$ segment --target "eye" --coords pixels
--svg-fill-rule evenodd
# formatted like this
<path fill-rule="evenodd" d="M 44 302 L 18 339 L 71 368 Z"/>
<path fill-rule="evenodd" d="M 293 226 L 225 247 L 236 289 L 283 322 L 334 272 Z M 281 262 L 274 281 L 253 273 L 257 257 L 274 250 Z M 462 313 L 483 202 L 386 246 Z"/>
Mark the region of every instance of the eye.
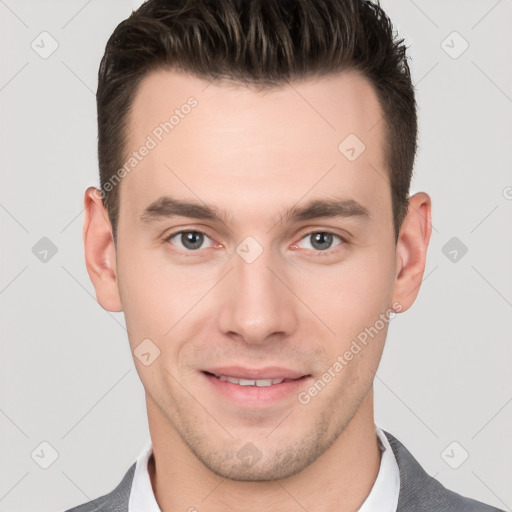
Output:
<path fill-rule="evenodd" d="M 320 231 L 312 232 L 308 234 L 300 240 L 307 240 L 308 242 L 305 248 L 324 252 L 332 248 L 334 239 L 338 239 L 339 241 L 334 247 L 346 241 L 342 237 L 336 234 L 330 232 Z M 299 242 L 296 246 L 300 244 Z"/>
<path fill-rule="evenodd" d="M 165 238 L 165 241 L 177 246 L 182 249 L 184 249 L 187 251 L 196 251 L 202 248 L 203 243 L 207 240 L 209 240 L 211 244 L 206 247 L 210 247 L 213 245 L 211 239 L 204 233 L 200 231 L 194 230 L 190 230 L 188 231 L 184 230 L 172 234 Z"/>

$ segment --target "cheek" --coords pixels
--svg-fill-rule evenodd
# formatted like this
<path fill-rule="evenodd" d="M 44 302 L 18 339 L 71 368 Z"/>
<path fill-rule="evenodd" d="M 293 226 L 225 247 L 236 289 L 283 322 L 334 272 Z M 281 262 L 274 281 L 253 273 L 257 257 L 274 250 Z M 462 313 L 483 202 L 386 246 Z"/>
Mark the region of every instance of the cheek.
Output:
<path fill-rule="evenodd" d="M 340 285 L 339 293 L 343 299 L 344 309 L 346 313 L 351 315 L 355 323 L 360 323 L 356 320 L 365 321 L 374 320 L 380 313 L 384 313 L 389 307 L 392 295 L 393 287 L 390 277 L 389 267 L 385 268 L 382 267 L 382 262 L 375 262 L 374 267 L 370 264 L 364 266 L 356 269 L 347 276 Z"/>
<path fill-rule="evenodd" d="M 170 281 L 161 273 L 165 271 L 148 256 L 152 253 L 139 247 L 135 243 L 131 243 L 124 238 L 119 244 L 117 267 L 119 282 L 119 289 L 126 323 L 130 336 L 130 343 L 137 345 L 144 338 L 162 338 L 163 334 L 172 326 L 172 311 L 176 309 L 181 296 L 174 290 L 169 288 Z"/>
<path fill-rule="evenodd" d="M 179 339 L 186 337 L 188 329 L 194 329 L 204 321 L 204 304 L 202 300 L 218 278 L 213 267 L 211 268 L 173 264 L 166 256 L 163 248 L 149 248 L 139 246 L 134 242 L 119 243 L 118 269 L 120 294 L 132 351 L 145 337 L 154 340 L 162 350 L 168 351 L 171 347 L 174 354 L 181 349 Z"/>
<path fill-rule="evenodd" d="M 334 342 L 328 346 L 327 366 L 332 368 L 336 361 L 340 364 L 333 369 L 337 377 L 333 380 L 337 383 L 332 388 L 330 397 L 337 404 L 346 403 L 345 407 L 355 403 L 357 397 L 362 397 L 370 387 L 381 358 L 389 324 L 393 292 L 394 261 L 391 255 L 380 252 L 378 258 L 373 255 L 376 251 L 369 251 L 365 257 L 355 259 L 338 273 L 336 278 L 332 280 L 329 294 L 324 296 L 321 310 L 325 321 L 335 331 Z"/>
<path fill-rule="evenodd" d="M 301 286 L 299 293 L 304 300 L 335 333 L 341 348 L 361 331 L 372 325 L 379 319 L 379 315 L 389 310 L 392 302 L 395 266 L 392 251 L 385 251 L 375 248 L 356 249 L 352 255 L 339 265 L 325 268 L 312 274 Z"/>

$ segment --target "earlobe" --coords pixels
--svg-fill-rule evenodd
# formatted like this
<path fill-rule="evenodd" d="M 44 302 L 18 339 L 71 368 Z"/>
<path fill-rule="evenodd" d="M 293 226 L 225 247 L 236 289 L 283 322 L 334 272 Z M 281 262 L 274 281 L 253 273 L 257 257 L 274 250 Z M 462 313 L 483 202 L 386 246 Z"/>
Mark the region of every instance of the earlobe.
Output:
<path fill-rule="evenodd" d="M 83 236 L 87 271 L 96 291 L 96 297 L 100 305 L 108 311 L 115 312 L 122 311 L 122 308 L 118 285 L 116 263 L 116 249 L 114 243 L 111 224 L 102 200 L 100 190 L 95 187 L 90 187 L 85 191 L 84 204 L 84 213 Z"/>
<path fill-rule="evenodd" d="M 402 224 L 396 247 L 396 275 L 393 301 L 400 303 L 402 312 L 407 310 L 414 303 L 419 291 L 425 268 L 427 251 L 431 233 L 431 198 L 425 193 L 421 192 L 412 196 L 409 200 L 408 212 Z"/>

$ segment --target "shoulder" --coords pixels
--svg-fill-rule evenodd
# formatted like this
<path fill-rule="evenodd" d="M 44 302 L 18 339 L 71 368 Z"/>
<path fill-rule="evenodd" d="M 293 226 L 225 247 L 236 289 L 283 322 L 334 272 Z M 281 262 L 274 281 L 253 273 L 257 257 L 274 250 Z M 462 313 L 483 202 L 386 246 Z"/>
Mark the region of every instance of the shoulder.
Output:
<path fill-rule="evenodd" d="M 399 467 L 400 477 L 400 486 L 398 507 L 397 512 L 427 512 L 440 511 L 475 512 L 503 512 L 498 509 L 461 495 L 447 489 L 438 481 L 427 474 L 407 449 L 390 433 L 384 432 L 392 448 Z"/>
<path fill-rule="evenodd" d="M 136 463 L 134 463 L 128 470 L 121 481 L 115 489 L 109 493 L 86 503 L 80 505 L 71 509 L 66 510 L 65 512 L 127 512 L 129 499 Z"/>

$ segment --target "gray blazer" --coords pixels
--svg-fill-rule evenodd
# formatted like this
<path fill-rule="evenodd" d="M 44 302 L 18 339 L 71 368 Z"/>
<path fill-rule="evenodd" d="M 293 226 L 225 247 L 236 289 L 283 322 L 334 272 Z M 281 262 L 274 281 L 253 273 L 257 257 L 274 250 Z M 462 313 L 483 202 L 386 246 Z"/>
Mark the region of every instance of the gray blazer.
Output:
<path fill-rule="evenodd" d="M 435 479 L 428 475 L 405 447 L 394 437 L 390 433 L 385 432 L 397 460 L 400 474 L 400 488 L 397 512 L 504 512 L 504 511 L 464 497 L 447 489 Z M 135 469 L 135 462 L 129 469 L 117 487 L 111 492 L 92 501 L 66 511 L 67 512 L 127 512 L 130 492 Z"/>

